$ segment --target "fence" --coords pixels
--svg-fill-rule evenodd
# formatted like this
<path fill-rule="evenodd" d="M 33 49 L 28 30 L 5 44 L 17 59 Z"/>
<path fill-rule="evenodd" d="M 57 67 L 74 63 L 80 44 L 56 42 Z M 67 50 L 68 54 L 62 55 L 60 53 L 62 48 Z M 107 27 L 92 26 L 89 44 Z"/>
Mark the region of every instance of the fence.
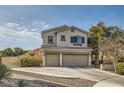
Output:
<path fill-rule="evenodd" d="M 109 71 L 113 71 L 114 69 L 114 68 L 113 64 L 100 64 L 100 69 Z"/>
<path fill-rule="evenodd" d="M 18 61 L 18 57 L 2 57 L 2 64 L 3 64 L 10 68 L 17 68 L 21 66 L 19 62 Z"/>

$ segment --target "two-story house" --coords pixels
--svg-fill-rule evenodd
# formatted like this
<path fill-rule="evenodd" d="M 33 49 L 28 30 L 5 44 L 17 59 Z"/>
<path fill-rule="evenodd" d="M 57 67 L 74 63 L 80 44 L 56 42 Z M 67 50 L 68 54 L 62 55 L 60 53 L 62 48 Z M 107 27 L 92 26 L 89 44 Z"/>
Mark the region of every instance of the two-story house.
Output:
<path fill-rule="evenodd" d="M 90 48 L 88 48 L 87 39 L 88 41 L 88 32 L 85 31 L 81 29 L 74 26 L 70 26 L 64 25 L 58 27 L 46 30 L 41 32 L 42 34 L 43 43 L 42 47 L 44 51 L 42 56 L 43 60 L 43 66 L 51 67 L 56 67 L 75 66 L 73 67 L 80 66 L 82 67 L 87 66 L 91 66 L 91 53 L 92 49 Z"/>

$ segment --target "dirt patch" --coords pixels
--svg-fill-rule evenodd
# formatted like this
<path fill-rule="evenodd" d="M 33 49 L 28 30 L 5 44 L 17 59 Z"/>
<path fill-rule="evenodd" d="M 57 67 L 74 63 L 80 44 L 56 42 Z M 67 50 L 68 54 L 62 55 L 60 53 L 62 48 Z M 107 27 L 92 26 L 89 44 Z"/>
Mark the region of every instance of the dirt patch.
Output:
<path fill-rule="evenodd" d="M 96 85 L 96 82 L 88 80 L 82 79 L 71 79 L 59 78 L 55 78 L 53 79 L 54 78 L 49 79 L 47 79 L 58 83 L 61 83 L 67 85 L 71 87 L 92 87 L 95 83 Z M 36 82 L 37 82 L 37 81 L 36 80 Z"/>

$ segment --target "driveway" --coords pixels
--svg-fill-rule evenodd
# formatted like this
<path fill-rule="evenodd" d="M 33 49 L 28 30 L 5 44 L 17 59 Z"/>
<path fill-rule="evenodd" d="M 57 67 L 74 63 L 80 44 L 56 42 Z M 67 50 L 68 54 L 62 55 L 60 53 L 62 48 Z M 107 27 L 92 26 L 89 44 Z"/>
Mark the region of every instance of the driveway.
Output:
<path fill-rule="evenodd" d="M 124 86 L 124 77 L 116 74 L 105 71 L 99 70 L 100 69 L 90 68 L 76 68 L 60 67 L 41 67 L 37 68 L 37 67 L 35 68 L 15 68 L 12 70 L 21 71 L 29 72 L 31 73 L 42 74 L 58 77 L 74 78 L 78 78 L 85 79 L 94 81 L 98 82 L 93 86 L 95 87 L 99 87 L 97 86 L 103 87 L 107 87 L 120 86 Z"/>

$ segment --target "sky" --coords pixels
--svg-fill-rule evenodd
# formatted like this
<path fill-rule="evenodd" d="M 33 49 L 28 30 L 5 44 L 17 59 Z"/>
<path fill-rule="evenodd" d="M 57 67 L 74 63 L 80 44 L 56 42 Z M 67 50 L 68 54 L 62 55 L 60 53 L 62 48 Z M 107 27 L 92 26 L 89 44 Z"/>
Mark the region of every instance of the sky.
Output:
<path fill-rule="evenodd" d="M 18 47 L 22 48 L 26 50 L 29 49 L 33 49 L 41 47 L 42 43 L 41 35 L 41 31 L 42 31 L 49 28 L 60 26 L 65 24 L 70 26 L 73 25 L 83 29 L 84 30 L 88 31 L 89 27 L 93 25 L 95 25 L 100 21 L 104 21 L 107 26 L 112 25 L 117 25 L 122 28 L 124 28 L 124 6 L 94 6 L 96 5 L 88 6 L 83 5 L 81 6 L 70 6 L 72 5 L 64 6 L 53 6 L 55 5 L 49 6 L 42 5 L 40 6 L 2 6 L 1 4 L 0 9 L 0 50 L 3 49 L 10 47 L 12 48 L 14 47 Z"/>

